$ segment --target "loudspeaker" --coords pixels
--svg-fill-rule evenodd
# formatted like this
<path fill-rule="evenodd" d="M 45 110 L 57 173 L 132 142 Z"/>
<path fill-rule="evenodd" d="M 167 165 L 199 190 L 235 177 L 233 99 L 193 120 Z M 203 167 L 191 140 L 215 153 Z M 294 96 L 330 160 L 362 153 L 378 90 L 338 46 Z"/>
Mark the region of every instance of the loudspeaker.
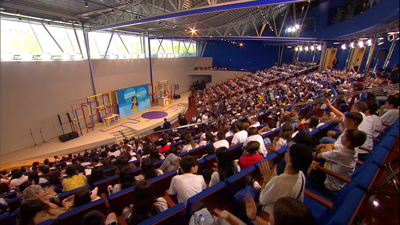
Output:
<path fill-rule="evenodd" d="M 174 99 L 178 99 L 182 96 L 178 95 L 174 95 L 173 97 Z"/>
<path fill-rule="evenodd" d="M 79 136 L 78 132 L 74 131 L 71 132 L 67 134 L 70 136 L 70 139 L 74 139 L 79 137 Z"/>
<path fill-rule="evenodd" d="M 69 134 L 62 134 L 64 135 L 60 135 L 59 138 L 60 141 L 63 142 L 69 141 L 71 139 Z"/>
<path fill-rule="evenodd" d="M 383 48 L 379 48 L 376 54 L 376 57 L 374 58 L 379 59 L 385 60 L 389 52 L 388 50 Z"/>

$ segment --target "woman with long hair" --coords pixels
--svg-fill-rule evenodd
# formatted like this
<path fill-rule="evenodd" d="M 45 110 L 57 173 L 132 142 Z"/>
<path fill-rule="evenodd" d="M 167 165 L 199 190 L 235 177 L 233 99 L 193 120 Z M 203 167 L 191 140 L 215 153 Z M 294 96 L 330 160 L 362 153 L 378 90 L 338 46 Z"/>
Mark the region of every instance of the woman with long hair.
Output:
<path fill-rule="evenodd" d="M 141 165 L 142 170 L 142 174 L 139 175 L 134 178 L 137 180 L 148 180 L 152 178 L 156 177 L 163 174 L 163 173 L 161 170 L 157 169 L 154 168 L 153 161 L 149 158 L 147 158 L 142 160 Z"/>
<path fill-rule="evenodd" d="M 185 144 L 182 149 L 182 152 L 187 152 L 193 149 L 198 147 L 198 145 L 193 139 L 190 135 L 186 135 L 188 136 L 185 136 Z"/>
<path fill-rule="evenodd" d="M 57 220 L 58 216 L 67 211 L 63 208 L 60 208 L 55 205 L 54 206 L 50 206 L 44 202 L 39 199 L 35 198 L 30 198 L 32 199 L 27 199 L 22 202 L 20 206 L 20 220 L 18 221 L 18 225 L 27 225 L 38 224 L 45 221 L 49 219 Z"/>
<path fill-rule="evenodd" d="M 292 138 L 293 133 L 293 127 L 291 123 L 290 122 L 286 122 L 281 128 L 280 133 L 279 131 L 279 136 L 276 136 L 273 142 L 273 148 L 277 150 L 278 150 L 287 145 L 287 141 Z"/>
<path fill-rule="evenodd" d="M 95 183 L 105 178 L 103 170 L 103 167 L 101 166 L 96 166 L 92 168 L 91 172 L 91 176 L 90 183 L 92 187 L 94 187 L 94 183 Z"/>
<path fill-rule="evenodd" d="M 134 186 L 136 182 L 135 178 L 132 173 L 130 168 L 127 166 L 122 169 L 119 175 L 119 183 L 114 185 L 114 186 L 111 191 L 111 185 L 108 186 L 109 194 L 114 193 L 115 193 L 124 189 Z"/>
<path fill-rule="evenodd" d="M 238 172 L 240 172 L 240 168 L 238 164 L 234 162 L 234 160 L 229 151 L 226 147 L 221 147 L 216 150 L 216 152 L 217 168 L 212 168 L 215 170 L 214 171 L 211 176 L 211 180 L 209 185 L 210 187 L 220 182 L 220 181 L 224 181 L 229 177 L 237 173 Z"/>
<path fill-rule="evenodd" d="M 132 112 L 137 112 L 138 110 L 138 105 L 139 105 L 137 96 L 133 96 L 131 100 L 132 104 L 131 108 Z"/>
<path fill-rule="evenodd" d="M 133 207 L 124 209 L 123 215 L 129 225 L 135 225 L 140 223 L 155 215 L 164 211 L 168 208 L 167 202 L 164 198 L 160 197 L 161 198 L 156 198 L 155 192 L 152 184 L 145 180 L 141 180 L 143 181 L 139 181 L 135 187 Z"/>
<path fill-rule="evenodd" d="M 204 146 L 215 141 L 214 135 L 209 131 L 208 130 L 205 134 L 205 139 L 202 140 L 199 144 L 199 146 Z"/>

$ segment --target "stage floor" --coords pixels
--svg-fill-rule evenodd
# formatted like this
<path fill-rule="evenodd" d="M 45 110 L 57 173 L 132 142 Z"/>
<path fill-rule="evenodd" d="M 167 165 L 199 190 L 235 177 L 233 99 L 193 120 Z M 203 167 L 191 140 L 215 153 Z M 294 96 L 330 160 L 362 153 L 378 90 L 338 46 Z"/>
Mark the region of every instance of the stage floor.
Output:
<path fill-rule="evenodd" d="M 181 94 L 181 98 L 174 100 L 168 106 L 154 106 L 123 118 L 108 125 L 98 125 L 88 133 L 84 132 L 84 134 L 78 138 L 62 143 L 56 138 L 51 139 L 39 146 L 29 147 L 0 157 L 0 171 L 7 168 L 18 167 L 24 165 L 29 165 L 36 161 L 42 162 L 45 158 L 49 158 L 50 161 L 53 161 L 55 155 L 59 156 L 68 154 L 82 152 L 87 149 L 89 150 L 107 144 L 109 145 L 123 140 L 123 134 L 130 138 L 133 136 L 137 137 L 151 133 L 156 126 L 162 126 L 164 122 L 163 119 L 166 118 L 172 123 L 177 120 L 179 113 L 185 113 L 188 107 L 188 98 L 190 94 L 190 90 Z"/>

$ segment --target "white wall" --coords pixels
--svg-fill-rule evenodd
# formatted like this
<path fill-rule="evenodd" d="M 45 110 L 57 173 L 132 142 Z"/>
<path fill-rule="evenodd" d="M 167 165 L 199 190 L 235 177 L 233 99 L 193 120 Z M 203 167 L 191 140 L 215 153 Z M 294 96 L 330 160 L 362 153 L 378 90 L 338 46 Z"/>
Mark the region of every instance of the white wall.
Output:
<path fill-rule="evenodd" d="M 212 86 L 213 86 L 221 81 L 224 81 L 230 78 L 239 77 L 249 74 L 249 72 L 233 71 L 223 71 L 203 70 L 193 70 L 188 72 L 188 74 L 194 76 L 199 75 L 197 76 L 210 75 L 211 77 L 211 83 L 207 83 L 207 87 Z"/>
<path fill-rule="evenodd" d="M 68 112 L 72 115 L 72 105 L 76 106 L 94 93 L 91 81 L 88 60 L 78 61 L 27 62 L 0 62 L 0 156 L 34 145 L 30 133 L 31 127 L 37 143 L 42 141 L 39 131 L 40 127 L 46 140 L 56 137 L 62 133 L 56 114 L 61 114 L 64 121 L 68 121 L 64 113 Z M 104 93 L 114 90 L 150 83 L 149 60 L 145 59 L 125 60 L 92 60 L 95 84 L 97 93 Z M 152 60 L 153 72 L 153 81 L 168 80 L 170 84 L 179 84 L 181 92 L 189 90 L 191 83 L 191 77 L 187 74 L 195 67 L 207 67 L 212 66 L 212 58 L 178 58 L 164 59 L 156 58 Z M 65 122 L 64 131 L 69 132 L 71 127 Z"/>

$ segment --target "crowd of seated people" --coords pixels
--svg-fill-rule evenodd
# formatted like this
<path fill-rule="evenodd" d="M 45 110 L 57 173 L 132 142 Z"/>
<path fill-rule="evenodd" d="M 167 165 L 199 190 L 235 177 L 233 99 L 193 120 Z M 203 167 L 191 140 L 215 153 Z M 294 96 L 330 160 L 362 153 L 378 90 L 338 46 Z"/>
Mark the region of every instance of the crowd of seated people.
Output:
<path fill-rule="evenodd" d="M 357 74 L 337 70 L 311 73 L 304 75 L 293 75 L 309 64 L 301 64 L 294 65 L 285 64 L 244 76 L 228 80 L 196 94 L 197 112 L 190 123 L 206 122 L 200 127 L 161 133 L 156 141 L 146 138 L 140 140 L 133 138 L 111 146 L 106 146 L 79 154 L 55 158 L 54 162 L 35 163 L 30 167 L 24 167 L 10 171 L 1 171 L 1 194 L 14 191 L 24 198 L 21 208 L 21 215 L 36 223 L 51 214 L 54 218 L 61 213 L 87 203 L 98 198 L 93 183 L 115 175 L 119 175 L 118 183 L 108 188 L 109 194 L 118 192 L 129 187 L 141 188 L 141 192 L 135 190 L 135 201 L 133 207 L 125 209 L 124 216 L 128 223 L 135 224 L 163 211 L 167 208 L 165 200 L 154 197 L 152 187 L 148 180 L 161 175 L 165 172 L 180 168 L 181 174 L 172 178 L 168 194 L 178 202 L 186 203 L 187 199 L 250 166 L 264 159 L 271 151 L 289 147 L 284 159 L 283 172 L 277 173 L 278 165 L 271 169 L 265 160 L 260 167 L 263 183 L 258 186 L 259 200 L 264 206 L 263 210 L 271 214 L 282 196 L 303 201 L 305 183 L 309 179 L 321 184 L 330 190 L 339 191 L 345 184 L 328 175 L 316 174 L 312 168 L 307 175 L 307 169 L 316 165 L 311 160 L 319 161 L 324 160 L 332 171 L 351 178 L 355 166 L 354 159 L 362 158 L 369 153 L 366 149 L 373 148 L 370 141 L 379 135 L 375 131 L 392 125 L 399 117 L 399 106 L 398 89 L 388 90 L 386 94 L 395 96 L 387 98 L 385 104 L 375 102 L 375 96 L 347 96 L 337 99 L 333 104 L 329 99 L 333 96 L 376 87 L 383 82 L 382 78 L 373 78 L 370 73 L 358 78 Z M 303 135 L 316 129 L 328 121 L 340 124 L 338 131 L 330 131 L 315 149 L 304 140 L 297 140 L 297 144 L 291 144 L 294 138 L 303 139 Z M 52 214 L 49 210 L 53 208 L 48 202 L 49 197 L 76 189 L 80 190 L 75 193 L 74 199 L 68 199 Z M 195 175 L 198 171 L 198 160 L 216 154 L 216 162 L 212 171 L 202 171 L 203 175 Z M 310 107 L 315 104 L 324 111 L 321 117 L 315 115 L 299 116 L 300 107 L 306 106 Z M 232 158 L 227 148 L 243 143 L 241 158 Z M 185 153 L 200 147 L 207 149 L 202 155 L 178 157 L 179 153 Z M 273 140 L 262 139 L 261 134 L 280 128 Z M 268 123 L 257 120 L 260 111 L 270 110 Z M 349 160 L 347 167 L 335 165 L 336 160 Z M 135 177 L 131 172 L 136 166 L 141 168 L 141 174 Z M 301 102 L 302 106 L 293 106 L 285 110 L 276 110 L 276 108 L 289 106 Z M 239 219 L 246 220 L 246 212 L 236 212 Z M 158 169 L 154 167 L 154 162 L 164 160 Z M 115 166 L 116 170 L 110 173 L 106 170 Z M 327 99 L 323 102 L 314 102 L 322 97 Z M 352 106 L 351 113 L 344 114 Z M 91 190 L 84 186 L 91 184 Z M 250 117 L 246 113 L 254 113 Z M 132 163 L 140 160 L 140 164 Z M 89 182 L 87 175 L 91 175 Z M 137 202 L 142 198 L 144 202 Z M 29 208 L 36 207 L 35 211 Z M 231 138 L 229 144 L 227 137 Z"/>

